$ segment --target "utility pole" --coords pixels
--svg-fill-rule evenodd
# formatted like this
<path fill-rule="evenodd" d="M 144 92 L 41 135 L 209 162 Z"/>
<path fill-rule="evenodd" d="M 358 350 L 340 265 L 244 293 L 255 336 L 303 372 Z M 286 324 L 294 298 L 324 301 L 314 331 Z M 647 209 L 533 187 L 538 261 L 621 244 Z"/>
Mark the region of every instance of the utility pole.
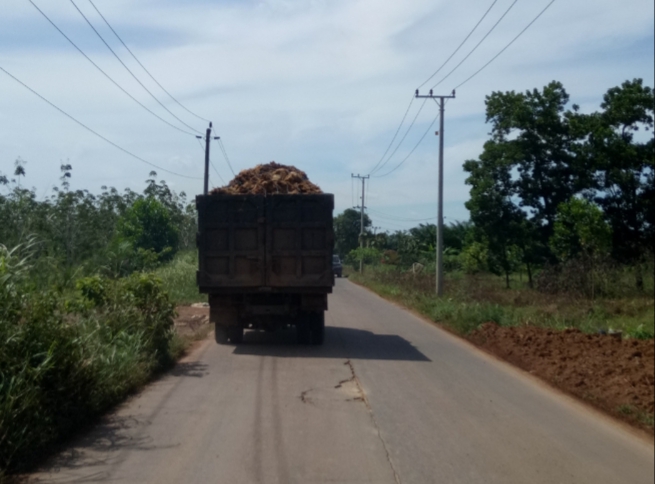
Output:
<path fill-rule="evenodd" d="M 360 232 L 359 238 L 360 240 L 360 249 L 363 249 L 364 237 L 364 220 L 365 200 L 365 180 L 371 177 L 369 175 L 363 176 L 351 174 L 351 178 L 357 178 L 361 179 L 362 183 L 361 209 Z M 359 272 L 363 274 L 363 254 L 360 254 L 360 261 Z"/>
<path fill-rule="evenodd" d="M 210 122 L 208 127 L 206 131 L 205 142 L 205 160 L 204 183 L 204 187 L 203 194 L 206 195 L 208 194 L 209 177 L 210 151 L 210 146 L 212 126 L 212 122 Z M 195 136 L 199 139 L 202 139 L 202 136 Z M 213 139 L 217 139 L 220 137 L 216 137 Z"/>
<path fill-rule="evenodd" d="M 444 113 L 445 99 L 455 98 L 455 90 L 453 90 L 451 95 L 446 96 L 442 95 L 434 95 L 432 89 L 429 91 L 429 95 L 419 95 L 418 88 L 415 93 L 416 98 L 430 98 L 438 101 L 440 112 L 440 126 L 439 131 L 435 134 L 439 136 L 439 140 L 438 197 L 437 232 L 436 269 L 436 292 L 437 296 L 443 296 L 443 201 L 443 164 L 444 136 Z"/>

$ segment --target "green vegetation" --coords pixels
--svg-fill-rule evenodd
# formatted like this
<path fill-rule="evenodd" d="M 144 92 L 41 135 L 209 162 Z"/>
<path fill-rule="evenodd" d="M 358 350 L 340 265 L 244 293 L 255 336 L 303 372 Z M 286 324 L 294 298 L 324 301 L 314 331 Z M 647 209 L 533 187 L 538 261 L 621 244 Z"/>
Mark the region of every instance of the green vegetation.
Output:
<path fill-rule="evenodd" d="M 198 267 L 198 256 L 197 251 L 188 250 L 177 254 L 171 262 L 161 266 L 154 270 L 154 274 L 162 281 L 162 287 L 169 295 L 171 299 L 177 305 L 188 305 L 198 302 L 207 302 L 207 294 L 199 294 L 196 282 L 196 271 Z"/>
<path fill-rule="evenodd" d="M 354 224 L 359 228 L 359 211 L 348 209 L 334 221 L 348 237 L 337 238 L 338 247 L 350 247 L 344 261 L 356 269 L 363 258 L 367 269 L 364 275 L 352 274 L 355 280 L 465 334 L 483 322 L 495 321 L 503 325 L 530 324 L 559 328 L 575 326 L 585 331 L 613 328 L 639 338 L 653 338 L 653 281 L 655 225 L 655 173 L 653 125 L 654 91 L 637 79 L 607 90 L 599 111 L 584 115 L 574 103 L 569 110 L 569 95 L 558 81 L 528 92 L 494 92 L 486 97 L 487 122 L 491 125 L 490 137 L 478 159 L 463 162 L 471 197 L 465 204 L 471 215 L 470 221 L 446 225 L 443 232 L 447 296 L 439 300 L 434 295 L 436 225 L 425 223 L 406 231 L 372 234 L 370 220 L 365 224 L 364 249 L 357 248 Z"/>
<path fill-rule="evenodd" d="M 195 241 L 196 224 L 195 211 L 183 193 L 176 194 L 152 172 L 142 195 L 127 189 L 122 195 L 116 189 L 103 187 L 100 195 L 94 195 L 85 190 L 70 190 L 71 165 L 62 165 L 61 185 L 41 201 L 35 191 L 24 187 L 25 161 L 18 159 L 12 179 L 0 173 L 0 239 L 0 410 L 0 481 L 5 472 L 29 468 L 59 440 L 89 422 L 147 382 L 155 373 L 170 366 L 183 352 L 189 341 L 174 334 L 173 322 L 175 303 L 199 300 L 195 283 L 195 256 L 188 251 Z"/>
<path fill-rule="evenodd" d="M 0 339 L 3 343 L 0 353 L 0 477 L 4 470 L 29 467 L 42 452 L 59 439 L 68 435 L 145 383 L 153 373 L 172 364 L 171 345 L 174 307 L 155 276 L 137 273 L 119 280 L 96 276 L 78 279 L 75 289 L 63 292 L 54 288 L 38 289 L 29 279 L 31 256 L 25 254 L 22 246 L 10 251 L 0 245 Z"/>
<path fill-rule="evenodd" d="M 469 275 L 462 273 L 447 273 L 444 298 L 437 298 L 434 293 L 434 273 L 414 274 L 410 271 L 401 271 L 393 267 L 378 266 L 368 268 L 363 275 L 355 272 L 349 276 L 352 280 L 368 287 L 385 297 L 412 309 L 460 334 L 467 334 L 486 322 L 494 322 L 502 326 L 533 325 L 556 329 L 573 328 L 592 333 L 602 330 L 620 330 L 628 337 L 644 339 L 652 338 L 655 331 L 655 314 L 652 296 L 635 292 L 631 286 L 623 287 L 626 291 L 630 290 L 633 294 L 595 300 L 548 294 L 527 287 L 526 278 L 521 289 L 506 289 L 496 276 L 486 274 Z M 652 295 L 653 289 L 653 276 L 645 282 Z M 522 285 L 518 278 L 512 281 L 514 285 Z"/>

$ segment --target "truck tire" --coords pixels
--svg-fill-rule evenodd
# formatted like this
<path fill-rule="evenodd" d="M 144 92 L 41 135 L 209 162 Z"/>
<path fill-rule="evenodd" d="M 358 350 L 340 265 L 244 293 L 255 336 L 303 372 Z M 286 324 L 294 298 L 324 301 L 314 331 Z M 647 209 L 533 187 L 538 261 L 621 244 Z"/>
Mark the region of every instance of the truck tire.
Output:
<path fill-rule="evenodd" d="M 228 329 L 227 335 L 230 340 L 232 344 L 241 344 L 243 341 L 244 333 L 244 329 L 240 326 L 229 326 Z"/>
<path fill-rule="evenodd" d="M 325 331 L 325 316 L 324 312 L 320 312 L 313 315 L 310 327 L 311 331 L 311 343 L 314 345 L 321 345 L 324 343 Z"/>
<path fill-rule="evenodd" d="M 222 345 L 227 344 L 228 340 L 228 332 L 226 327 L 218 324 L 219 323 L 215 323 L 215 340 L 217 344 L 221 344 Z"/>
<path fill-rule="evenodd" d="M 297 342 L 302 345 L 309 345 L 311 342 L 311 324 L 309 318 L 303 317 L 296 326 Z"/>

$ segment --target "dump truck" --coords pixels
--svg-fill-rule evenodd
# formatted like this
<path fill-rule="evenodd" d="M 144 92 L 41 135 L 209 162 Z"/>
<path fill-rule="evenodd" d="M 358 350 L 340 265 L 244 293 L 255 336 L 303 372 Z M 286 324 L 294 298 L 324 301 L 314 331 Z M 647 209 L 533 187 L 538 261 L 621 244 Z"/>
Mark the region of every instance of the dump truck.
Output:
<path fill-rule="evenodd" d="M 237 195 L 216 193 L 197 196 L 198 228 L 197 243 L 199 255 L 197 282 L 200 292 L 208 294 L 211 321 L 215 326 L 215 342 L 238 344 L 243 341 L 245 329 L 272 330 L 288 327 L 295 327 L 298 343 L 321 345 L 325 339 L 325 312 L 328 307 L 328 296 L 334 284 L 332 261 L 334 239 L 333 224 L 334 197 L 330 194 L 313 194 Z"/>

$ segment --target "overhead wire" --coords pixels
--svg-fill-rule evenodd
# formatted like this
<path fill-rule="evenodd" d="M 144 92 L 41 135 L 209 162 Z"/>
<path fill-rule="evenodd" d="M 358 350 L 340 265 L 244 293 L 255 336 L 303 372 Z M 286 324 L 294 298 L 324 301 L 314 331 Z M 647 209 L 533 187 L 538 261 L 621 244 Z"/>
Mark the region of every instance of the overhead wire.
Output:
<path fill-rule="evenodd" d="M 403 125 L 406 118 L 415 99 L 414 95 L 412 95 L 410 102 L 395 133 L 392 139 L 384 153 L 380 159 L 369 173 L 373 173 L 377 168 L 386 156 L 394 142 Z"/>
<path fill-rule="evenodd" d="M 433 78 L 451 59 L 461 48 L 475 31 L 486 17 L 497 2 L 497 0 L 494 0 L 489 8 L 485 12 L 473 28 L 455 50 L 451 54 L 441 66 L 416 89 L 419 89 Z M 415 98 L 413 94 L 412 97 L 403 117 L 392 139 L 384 153 L 380 159 L 369 173 L 372 174 L 379 170 L 379 165 L 384 159 L 391 148 L 402 127 L 409 112 Z M 395 152 L 402 143 L 402 139 L 396 148 Z M 409 131 L 409 129 L 403 138 L 403 141 Z M 394 155 L 392 154 L 390 158 Z"/>
<path fill-rule="evenodd" d="M 443 68 L 461 48 L 475 31 L 482 22 L 486 17 L 497 2 L 499 0 L 494 0 L 491 5 L 464 39 L 459 45 L 451 54 L 446 60 L 433 74 L 420 85 L 416 88 L 419 89 L 422 87 L 440 72 Z"/>
<path fill-rule="evenodd" d="M 234 176 L 236 176 L 236 174 L 232 167 L 231 163 L 224 146 L 220 137 L 218 137 L 218 144 L 221 150 L 229 168 L 233 175 Z"/>
<path fill-rule="evenodd" d="M 473 78 L 483 70 L 489 65 L 497 58 L 508 48 L 531 26 L 535 23 L 537 19 L 541 17 L 542 14 L 546 12 L 555 1 L 556 0 L 551 0 L 546 6 L 529 24 L 502 49 L 490 60 L 484 65 L 465 80 L 456 86 L 455 89 L 457 89 L 466 83 Z"/>
<path fill-rule="evenodd" d="M 73 0 L 69 0 L 78 12 L 99 38 L 114 56 L 141 87 L 167 112 L 182 124 L 188 128 L 199 133 L 199 131 L 182 120 L 171 111 L 150 91 L 123 61 L 107 42 Z"/>
<path fill-rule="evenodd" d="M 184 178 L 197 180 L 202 178 L 185 175 L 169 170 L 153 163 L 138 156 L 105 137 L 67 113 L 23 82 L 1 66 L 0 67 L 1 70 L 10 77 L 27 89 L 61 113 L 85 129 L 126 154 L 142 162 L 165 172 Z"/>
<path fill-rule="evenodd" d="M 134 59 L 148 75 L 172 100 L 189 113 L 199 119 L 207 122 L 211 121 L 195 113 L 189 109 L 173 96 L 168 90 L 164 88 L 150 72 L 141 62 L 122 39 L 105 17 L 99 10 L 92 0 L 88 0 L 93 7 L 116 37 L 126 49 Z"/>
<path fill-rule="evenodd" d="M 376 178 L 383 177 L 388 175 L 392 173 L 402 166 L 409 158 L 415 151 L 422 142 L 432 128 L 435 122 L 439 119 L 440 113 L 437 114 L 437 115 L 414 147 L 401 162 L 389 171 L 381 175 L 376 175 L 372 177 Z"/>
<path fill-rule="evenodd" d="M 432 90 L 439 85 L 461 66 L 477 49 L 495 29 L 516 4 L 519 0 L 514 0 L 513 2 L 502 15 L 498 20 L 491 28 L 483 37 L 473 48 L 449 73 L 445 75 L 442 79 L 432 86 Z"/>
<path fill-rule="evenodd" d="M 370 175 L 372 175 L 383 168 L 393 157 L 400 147 L 414 125 L 416 121 L 427 101 L 427 97 L 421 105 L 414 118 L 403 136 L 394 150 L 384 163 L 381 164 L 377 169 L 370 172 Z"/>
<path fill-rule="evenodd" d="M 125 94 L 144 109 L 157 118 L 171 127 L 179 131 L 192 136 L 195 136 L 195 134 L 172 124 L 151 110 L 139 101 L 121 86 L 101 68 L 85 53 L 49 18 L 32 0 L 28 0 L 41 15 L 81 54 L 109 80 Z"/>

